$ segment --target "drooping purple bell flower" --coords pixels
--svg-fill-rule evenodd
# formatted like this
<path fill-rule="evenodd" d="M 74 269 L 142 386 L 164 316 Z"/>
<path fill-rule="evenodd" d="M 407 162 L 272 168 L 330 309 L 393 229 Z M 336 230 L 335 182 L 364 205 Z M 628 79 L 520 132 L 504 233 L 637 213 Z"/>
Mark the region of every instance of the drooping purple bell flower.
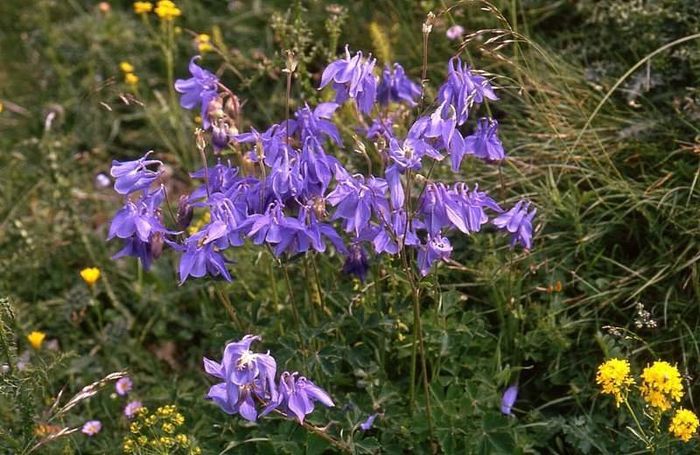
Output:
<path fill-rule="evenodd" d="M 449 60 L 448 68 L 448 76 L 447 80 L 440 88 L 438 92 L 437 101 L 440 103 L 446 102 L 454 107 L 456 111 L 458 125 L 462 125 L 467 121 L 469 112 L 473 104 L 481 104 L 485 98 L 492 100 L 498 99 L 488 80 L 484 77 L 473 73 L 471 69 L 468 65 L 462 63 L 461 59 L 456 57 Z"/>
<path fill-rule="evenodd" d="M 373 58 L 364 59 L 360 50 L 352 58 L 346 45 L 346 57 L 332 62 L 324 71 L 319 89 L 323 88 L 332 82 L 332 86 L 336 93 L 335 103 L 342 104 L 348 99 L 355 99 L 359 111 L 369 115 L 376 98 L 377 82 L 372 70 L 377 60 Z"/>
<path fill-rule="evenodd" d="M 149 188 L 153 182 L 157 179 L 160 174 L 160 168 L 163 163 L 158 160 L 148 160 L 147 157 L 153 152 L 149 151 L 143 157 L 136 160 L 121 162 L 113 159 L 110 175 L 115 179 L 114 188 L 119 194 L 126 195 L 131 193 Z M 149 170 L 148 166 L 158 165 L 158 171 Z"/>
<path fill-rule="evenodd" d="M 429 236 L 427 242 L 419 248 L 417 259 L 419 269 L 422 275 L 426 276 L 430 271 L 432 264 L 437 261 L 447 259 L 450 257 L 452 251 L 452 247 L 448 239 L 442 235 L 438 234 L 439 235 Z"/>
<path fill-rule="evenodd" d="M 532 243 L 532 221 L 538 209 L 534 208 L 528 212 L 530 202 L 526 202 L 521 200 L 515 206 L 505 213 L 499 216 L 493 220 L 493 224 L 502 229 L 506 230 L 512 234 L 511 247 L 519 243 L 527 250 L 531 249 Z"/>
<path fill-rule="evenodd" d="M 464 138 L 464 147 L 462 155 L 452 156 L 453 166 L 453 170 L 457 171 L 461 162 L 463 154 L 472 154 L 477 157 L 491 162 L 495 161 L 499 161 L 505 158 L 505 154 L 503 146 L 498 136 L 498 121 L 481 117 L 478 121 L 476 132 Z"/>
<path fill-rule="evenodd" d="M 407 77 L 404 68 L 399 64 L 394 62 L 393 71 L 388 65 L 383 69 L 382 76 L 377 91 L 377 100 L 381 105 L 386 106 L 391 102 L 403 102 L 412 107 L 416 105 L 416 99 L 420 96 L 421 92 L 420 86 L 412 81 Z"/>
<path fill-rule="evenodd" d="M 250 350 L 250 345 L 261 337 L 250 335 L 246 335 L 243 339 L 237 342 L 227 344 L 221 363 L 205 358 L 203 359 L 205 372 L 224 381 L 211 387 L 207 396 L 213 401 L 225 412 L 229 414 L 239 414 L 248 421 L 255 421 L 258 416 L 256 401 L 269 402 L 278 402 L 278 394 L 275 382 L 276 362 L 270 354 L 255 353 Z"/>
<path fill-rule="evenodd" d="M 175 82 L 175 90 L 182 95 L 180 99 L 180 105 L 186 109 L 193 109 L 199 106 L 201 110 L 202 126 L 207 130 L 211 125 L 207 111 L 210 103 L 217 96 L 218 78 L 214 74 L 207 70 L 200 67 L 195 63 L 199 56 L 195 56 L 190 61 L 188 69 L 192 77 L 188 79 L 177 79 Z"/>
<path fill-rule="evenodd" d="M 366 420 L 362 422 L 359 426 L 362 431 L 369 431 L 373 427 L 375 419 L 380 415 L 376 413 L 371 415 L 370 414 Z"/>
<path fill-rule="evenodd" d="M 279 395 L 279 407 L 290 417 L 294 416 L 302 423 L 307 415 L 314 411 L 316 401 L 328 407 L 333 407 L 334 403 L 327 393 L 311 381 L 302 376 L 298 376 L 298 372 L 290 373 L 286 371 L 281 374 L 278 387 Z"/>
<path fill-rule="evenodd" d="M 503 394 L 500 408 L 501 412 L 505 415 L 512 415 L 512 408 L 515 403 L 517 399 L 518 393 L 518 389 L 517 385 L 512 385 L 507 388 Z"/>

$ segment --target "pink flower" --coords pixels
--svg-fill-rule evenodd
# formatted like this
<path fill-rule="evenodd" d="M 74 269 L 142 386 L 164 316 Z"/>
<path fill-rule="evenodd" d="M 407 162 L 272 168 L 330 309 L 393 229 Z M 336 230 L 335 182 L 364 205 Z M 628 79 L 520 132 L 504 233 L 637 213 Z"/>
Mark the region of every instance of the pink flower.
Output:
<path fill-rule="evenodd" d="M 97 420 L 92 420 L 86 422 L 80 431 L 88 436 L 93 436 L 100 432 L 102 428 L 101 422 Z"/>
<path fill-rule="evenodd" d="M 139 401 L 130 401 L 125 407 L 123 412 L 125 416 L 129 419 L 131 419 L 135 416 L 139 409 L 143 407 L 142 403 Z"/>
<path fill-rule="evenodd" d="M 464 28 L 460 25 L 453 25 L 446 31 L 446 35 L 449 40 L 455 40 L 461 38 L 465 31 Z"/>
<path fill-rule="evenodd" d="M 131 379 L 127 376 L 121 378 L 116 382 L 115 387 L 117 394 L 121 396 L 125 396 L 131 391 L 133 384 Z"/>

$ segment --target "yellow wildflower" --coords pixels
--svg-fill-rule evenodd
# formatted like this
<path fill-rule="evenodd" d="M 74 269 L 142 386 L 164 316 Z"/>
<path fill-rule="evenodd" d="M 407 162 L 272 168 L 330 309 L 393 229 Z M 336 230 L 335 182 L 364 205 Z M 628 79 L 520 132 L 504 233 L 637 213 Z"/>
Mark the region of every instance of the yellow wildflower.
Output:
<path fill-rule="evenodd" d="M 94 285 L 100 277 L 101 273 L 100 269 L 96 267 L 90 267 L 81 270 L 80 275 L 85 282 L 90 286 Z"/>
<path fill-rule="evenodd" d="M 137 438 L 137 441 L 140 446 L 146 446 L 148 442 L 148 438 L 144 435 L 142 435 Z"/>
<path fill-rule="evenodd" d="M 132 439 L 126 438 L 123 443 L 122 447 L 125 454 L 133 453 L 135 448 L 134 446 L 134 442 Z"/>
<path fill-rule="evenodd" d="M 602 393 L 613 395 L 618 407 L 625 400 L 629 386 L 635 382 L 630 375 L 630 365 L 628 361 L 614 358 L 602 363 L 598 368 L 596 379 L 596 383 L 601 386 Z"/>
<path fill-rule="evenodd" d="M 169 437 L 160 437 L 159 442 L 164 446 L 169 447 L 175 445 L 175 441 L 173 438 Z"/>
<path fill-rule="evenodd" d="M 166 422 L 167 423 L 163 423 L 162 428 L 163 432 L 169 434 L 173 433 L 175 429 L 174 425 L 171 424 Z"/>
<path fill-rule="evenodd" d="M 671 401 L 680 401 L 683 395 L 683 391 L 680 374 L 677 368 L 664 361 L 656 361 L 651 366 L 644 369 L 641 376 L 642 380 L 642 384 L 640 388 L 642 395 L 647 404 L 662 411 L 668 410 L 671 406 Z"/>
<path fill-rule="evenodd" d="M 185 421 L 185 419 L 183 415 L 179 413 L 177 413 L 173 415 L 171 420 L 172 422 L 175 426 L 179 426 L 183 424 Z"/>
<path fill-rule="evenodd" d="M 139 77 L 132 73 L 129 73 L 125 74 L 124 80 L 126 84 L 131 86 L 135 86 L 137 85 L 139 81 Z"/>
<path fill-rule="evenodd" d="M 157 2 L 156 7 L 154 11 L 159 18 L 165 21 L 169 21 L 177 17 L 181 16 L 181 11 L 172 1 L 168 0 L 161 0 Z"/>
<path fill-rule="evenodd" d="M 130 432 L 134 434 L 135 434 L 139 433 L 141 429 L 141 425 L 139 423 L 135 422 L 134 422 L 130 424 Z"/>
<path fill-rule="evenodd" d="M 176 435 L 176 441 L 181 445 L 186 445 L 188 442 L 188 437 L 184 434 L 180 434 Z"/>
<path fill-rule="evenodd" d="M 28 336 L 27 334 L 27 339 L 32 347 L 38 351 L 41 347 L 46 336 L 45 333 L 38 331 L 32 331 Z"/>
<path fill-rule="evenodd" d="M 123 61 L 119 63 L 120 70 L 124 73 L 133 73 L 134 71 L 134 66 L 128 62 L 124 61 Z"/>
<path fill-rule="evenodd" d="M 676 437 L 687 443 L 695 433 L 700 423 L 697 416 L 692 411 L 682 408 L 681 408 L 676 411 L 669 427 L 669 431 Z"/>
<path fill-rule="evenodd" d="M 137 1 L 133 3 L 133 8 L 135 13 L 138 14 L 146 14 L 152 11 L 153 7 L 152 3 L 147 1 Z"/>
<path fill-rule="evenodd" d="M 198 51 L 201 53 L 211 52 L 213 49 L 211 42 L 211 37 L 207 34 L 199 34 L 195 40 L 197 47 Z"/>

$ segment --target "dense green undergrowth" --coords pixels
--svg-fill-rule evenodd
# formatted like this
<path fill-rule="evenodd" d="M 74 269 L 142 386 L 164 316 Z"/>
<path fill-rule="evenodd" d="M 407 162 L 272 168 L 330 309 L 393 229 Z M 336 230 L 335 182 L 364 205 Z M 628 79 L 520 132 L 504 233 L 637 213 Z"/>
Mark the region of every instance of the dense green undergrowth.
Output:
<path fill-rule="evenodd" d="M 637 370 L 660 358 L 678 366 L 684 377 L 684 407 L 697 410 L 700 316 L 700 104 L 697 88 L 700 39 L 686 40 L 649 57 L 655 49 L 700 32 L 695 2 L 659 1 L 653 16 L 633 2 L 493 2 L 398 1 L 340 2 L 342 9 L 323 2 L 183 1 L 173 58 L 176 76 L 184 76 L 197 33 L 209 33 L 223 55 L 206 54 L 204 64 L 216 69 L 243 102 L 241 130 L 280 120 L 285 114 L 285 50 L 293 50 L 302 65 L 292 87 L 291 105 L 319 101 L 319 72 L 346 44 L 375 53 L 381 63 L 400 61 L 415 80 L 421 78 L 421 25 L 430 9 L 439 17 L 429 40 L 426 90 L 433 94 L 444 77 L 446 59 L 458 52 L 459 43 L 444 38 L 447 27 L 458 22 L 466 28 L 465 57 L 494 76 L 502 101 L 490 107 L 500 122 L 508 159 L 500 168 L 469 163 L 461 177 L 489 188 L 504 201 L 525 193 L 539 209 L 533 251 L 512 250 L 496 235 L 456 239 L 453 259 L 424 281 L 421 306 L 433 425 L 427 422 L 422 388 L 414 408 L 408 396 L 413 324 L 410 286 L 401 276 L 399 260 L 375 260 L 365 284 L 342 274 L 342 257 L 311 256 L 280 262 L 264 251 L 246 246 L 236 252 L 233 284 L 204 279 L 177 286 L 175 259 L 166 255 L 147 273 L 132 260 L 112 261 L 116 246 L 105 241 L 109 219 L 121 201 L 111 190 L 95 186 L 96 175 L 107 172 L 112 159 L 134 158 L 153 148 L 171 169 L 168 186 L 177 190 L 193 185 L 185 173 L 198 160 L 192 134 L 196 119 L 169 102 L 166 68 L 159 48 L 126 1 L 114 1 L 105 13 L 93 1 L 38 1 L 30 6 L 11 0 L 0 7 L 0 291 L 2 313 L 0 362 L 14 367 L 0 375 L 0 451 L 23 454 L 48 435 L 37 430 L 42 422 L 72 429 L 93 418 L 103 421 L 103 431 L 91 439 L 78 432 L 41 445 L 39 453 L 118 453 L 129 428 L 111 384 L 63 414 L 56 413 L 74 395 L 113 372 L 127 371 L 135 384 L 133 395 L 152 409 L 172 402 L 185 414 L 188 436 L 207 453 L 329 453 L 339 448 L 293 422 L 274 416 L 255 425 L 225 414 L 204 398 L 210 384 L 201 367 L 202 356 L 220 358 L 222 345 L 247 333 L 258 333 L 285 369 L 303 371 L 332 394 L 337 407 L 317 412 L 310 421 L 359 453 L 645 453 L 645 447 L 626 427 L 634 422 L 595 387 L 596 366 L 609 357 L 627 358 Z M 502 391 L 513 382 L 520 386 L 513 417 L 499 411 Z M 130 61 L 141 81 L 134 94 L 122 81 L 119 62 Z M 80 269 L 99 266 L 102 278 L 91 288 L 80 279 Z M 25 336 L 35 329 L 46 333 L 48 342 L 39 351 L 31 349 Z M 673 453 L 695 453 L 698 443 L 672 442 Z M 374 412 L 380 414 L 372 431 L 362 432 L 358 425 Z M 298 325 L 293 319 L 293 304 L 301 311 Z M 362 167 L 362 155 L 351 156 Z"/>

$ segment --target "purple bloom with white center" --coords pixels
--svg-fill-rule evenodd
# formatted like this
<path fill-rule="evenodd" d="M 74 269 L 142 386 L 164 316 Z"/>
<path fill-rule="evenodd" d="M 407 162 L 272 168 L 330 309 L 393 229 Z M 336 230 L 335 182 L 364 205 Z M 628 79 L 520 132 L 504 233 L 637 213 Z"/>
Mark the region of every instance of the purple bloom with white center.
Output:
<path fill-rule="evenodd" d="M 117 394 L 121 396 L 127 395 L 131 390 L 133 386 L 132 380 L 127 376 L 126 376 L 119 379 L 115 384 L 115 389 Z"/>
<path fill-rule="evenodd" d="M 142 403 L 139 401 L 135 400 L 130 402 L 125 406 L 123 411 L 124 415 L 127 419 L 133 419 L 136 415 L 139 410 L 143 407 Z"/>
<path fill-rule="evenodd" d="M 500 409 L 504 415 L 512 415 L 512 408 L 515 403 L 517 399 L 518 393 L 518 389 L 517 385 L 512 385 L 506 389 L 502 397 Z"/>
<path fill-rule="evenodd" d="M 450 26 L 446 32 L 446 37 L 450 40 L 455 40 L 461 38 L 463 34 L 464 36 L 465 30 L 461 25 L 454 24 L 456 25 Z"/>
<path fill-rule="evenodd" d="M 227 414 L 238 414 L 250 421 L 257 421 L 258 413 L 256 406 L 256 399 L 265 402 L 278 403 L 278 394 L 275 383 L 276 365 L 275 359 L 270 354 L 255 353 L 250 350 L 250 345 L 261 337 L 246 334 L 240 341 L 226 345 L 221 363 L 204 358 L 204 368 L 207 373 L 224 381 L 211 387 L 207 397 L 211 399 Z"/>
<path fill-rule="evenodd" d="M 362 422 L 359 426 L 362 431 L 369 431 L 373 427 L 376 417 L 380 415 L 377 413 L 370 415 L 366 420 Z"/>
<path fill-rule="evenodd" d="M 402 66 L 398 63 L 394 63 L 393 70 L 387 65 L 383 71 L 382 76 L 377 91 L 377 100 L 382 106 L 386 106 L 391 102 L 403 102 L 412 107 L 416 105 L 416 99 L 420 96 L 421 92 L 420 86 L 408 78 Z"/>
<path fill-rule="evenodd" d="M 472 154 L 477 157 L 489 161 L 500 161 L 505 158 L 505 154 L 503 146 L 498 136 L 498 121 L 481 117 L 478 121 L 476 132 L 464 138 L 464 148 L 462 153 L 452 154 L 452 166 L 454 171 L 458 170 L 464 154 Z"/>
<path fill-rule="evenodd" d="M 468 118 L 469 111 L 473 105 L 482 103 L 485 97 L 493 101 L 498 99 L 488 80 L 484 77 L 473 73 L 468 65 L 462 63 L 461 59 L 456 57 L 451 59 L 448 65 L 448 80 L 439 88 L 437 100 L 440 103 L 446 102 L 454 107 L 456 111 L 458 125 L 464 124 Z"/>
<path fill-rule="evenodd" d="M 417 258 L 419 270 L 424 277 L 428 274 L 433 263 L 439 260 L 444 260 L 450 257 L 452 250 L 452 246 L 447 238 L 439 234 L 431 236 L 429 234 L 427 243 L 419 248 Z"/>
<path fill-rule="evenodd" d="M 82 427 L 81 432 L 86 435 L 91 437 L 99 433 L 102 428 L 102 423 L 98 420 L 90 420 L 85 423 Z"/>
<path fill-rule="evenodd" d="M 538 209 L 534 208 L 528 212 L 530 202 L 525 202 L 521 200 L 512 208 L 507 212 L 499 216 L 493 220 L 493 224 L 502 229 L 506 230 L 512 234 L 511 247 L 519 243 L 527 250 L 531 249 L 532 243 L 532 221 Z"/>
<path fill-rule="evenodd" d="M 346 45 L 346 57 L 333 62 L 324 70 L 319 90 L 333 82 L 332 86 L 336 93 L 335 103 L 341 104 L 350 98 L 355 100 L 359 111 L 369 115 L 376 98 L 377 82 L 372 70 L 377 60 L 372 58 L 364 59 L 360 50 L 352 58 Z"/>
<path fill-rule="evenodd" d="M 182 95 L 180 99 L 180 104 L 183 108 L 191 110 L 199 106 L 201 110 L 202 126 L 207 130 L 211 125 L 207 111 L 210 103 L 217 95 L 218 79 L 214 74 L 207 70 L 200 67 L 195 63 L 199 56 L 195 56 L 190 61 L 188 69 L 192 77 L 188 79 L 179 79 L 175 81 L 175 90 Z"/>
<path fill-rule="evenodd" d="M 306 415 L 310 414 L 314 410 L 316 401 L 320 402 L 327 407 L 333 407 L 334 404 L 329 395 L 311 381 L 302 376 L 298 376 L 298 372 L 290 373 L 286 371 L 281 374 L 278 388 L 279 392 L 279 406 L 290 418 L 293 414 L 302 424 Z"/>
<path fill-rule="evenodd" d="M 160 168 L 163 163 L 158 160 L 148 160 L 147 157 L 153 152 L 149 151 L 143 157 L 136 160 L 123 162 L 113 160 L 110 172 L 111 176 L 115 178 L 114 187 L 119 194 L 125 195 L 148 188 L 160 175 Z M 154 171 L 147 168 L 153 165 L 158 165 L 159 171 Z"/>

